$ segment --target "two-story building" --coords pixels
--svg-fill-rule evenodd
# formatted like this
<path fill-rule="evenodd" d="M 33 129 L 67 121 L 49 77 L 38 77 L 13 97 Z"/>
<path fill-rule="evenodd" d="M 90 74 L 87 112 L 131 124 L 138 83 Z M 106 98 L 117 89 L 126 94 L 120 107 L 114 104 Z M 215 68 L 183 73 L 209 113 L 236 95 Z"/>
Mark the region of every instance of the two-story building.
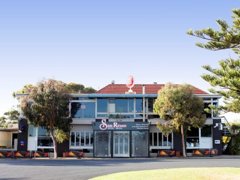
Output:
<path fill-rule="evenodd" d="M 154 114 L 153 109 L 154 100 L 157 98 L 158 92 L 165 84 L 136 84 L 132 89 L 131 93 L 125 84 L 115 84 L 113 83 L 106 86 L 95 93 L 91 94 L 72 94 L 72 99 L 69 106 L 72 119 L 70 137 L 69 141 L 59 146 L 59 149 L 63 151 L 76 150 L 82 150 L 90 156 L 97 157 L 149 157 L 151 153 L 156 153 L 164 149 L 173 149 L 181 152 L 181 136 L 177 133 L 172 133 L 167 136 L 163 135 L 156 125 L 162 122 L 158 115 Z M 195 149 L 207 149 L 216 148 L 221 155 L 222 150 L 221 137 L 222 135 L 220 127 L 221 120 L 217 115 L 213 113 L 208 113 L 205 125 L 201 128 L 193 128 L 188 132 L 187 139 L 187 150 L 190 152 Z M 28 125 L 26 148 L 32 151 L 40 150 L 49 151 L 53 149 L 51 139 L 45 129 L 33 127 L 32 125 Z M 218 106 L 218 100 L 221 96 L 209 94 L 193 86 L 194 95 L 203 98 L 205 106 L 212 105 Z"/>

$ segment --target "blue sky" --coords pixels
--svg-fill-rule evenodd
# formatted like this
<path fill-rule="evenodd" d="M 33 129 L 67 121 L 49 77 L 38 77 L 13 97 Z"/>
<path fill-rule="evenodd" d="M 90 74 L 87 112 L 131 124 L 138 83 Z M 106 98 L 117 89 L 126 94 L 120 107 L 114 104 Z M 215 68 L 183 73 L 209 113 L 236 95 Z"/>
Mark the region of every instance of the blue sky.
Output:
<path fill-rule="evenodd" d="M 1 85 L 0 92 L 0 115 L 17 103 L 12 96 L 13 92 L 30 83 L 35 83 L 43 79 L 52 78 L 66 82 L 76 82 L 99 89 L 114 80 L 118 83 L 126 83 L 128 76 L 133 74 L 136 83 L 151 83 L 155 82 L 162 83 L 170 82 L 177 83 L 190 83 L 206 91 L 210 86 L 199 77 L 204 71 L 201 66 L 207 64 L 217 66 L 217 61 L 234 55 L 229 51 L 222 51 L 214 52 L 196 47 L 194 43 L 201 40 L 186 35 L 186 31 L 190 28 L 197 29 L 208 27 L 217 27 L 215 19 L 224 19 L 231 23 L 231 9 L 239 7 L 240 1 L 218 0 L 185 1 L 173 0 L 166 1 L 154 0 L 91 0 L 87 1 L 79 0 L 43 0 L 39 1 L 25 0 L 9 0 L 0 2 L 0 78 Z"/>

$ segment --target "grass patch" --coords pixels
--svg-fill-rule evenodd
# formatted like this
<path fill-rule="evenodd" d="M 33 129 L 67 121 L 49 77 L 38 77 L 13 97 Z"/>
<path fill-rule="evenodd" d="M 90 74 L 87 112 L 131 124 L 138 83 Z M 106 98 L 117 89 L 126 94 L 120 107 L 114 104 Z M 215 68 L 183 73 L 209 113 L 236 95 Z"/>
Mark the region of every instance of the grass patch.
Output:
<path fill-rule="evenodd" d="M 174 179 L 179 180 L 179 179 L 188 180 L 216 180 L 214 179 L 221 180 L 239 180 L 240 178 L 240 168 L 176 168 L 174 169 L 165 169 L 151 170 L 137 171 L 125 172 L 117 173 L 101 176 L 91 179 L 92 180 L 144 180 L 148 179 L 151 180 L 170 180 Z"/>

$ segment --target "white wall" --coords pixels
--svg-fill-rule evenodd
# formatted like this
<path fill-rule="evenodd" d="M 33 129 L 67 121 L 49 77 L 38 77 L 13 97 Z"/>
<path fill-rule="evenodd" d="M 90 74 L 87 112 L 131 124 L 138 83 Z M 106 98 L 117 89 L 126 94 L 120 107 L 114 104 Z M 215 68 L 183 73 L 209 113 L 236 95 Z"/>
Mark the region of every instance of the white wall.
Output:
<path fill-rule="evenodd" d="M 11 143 L 12 139 L 11 141 L 12 137 L 12 133 L 10 132 L 0 132 L 0 149 L 2 145 L 3 146 L 7 148 L 11 148 L 11 145 L 12 141 Z"/>

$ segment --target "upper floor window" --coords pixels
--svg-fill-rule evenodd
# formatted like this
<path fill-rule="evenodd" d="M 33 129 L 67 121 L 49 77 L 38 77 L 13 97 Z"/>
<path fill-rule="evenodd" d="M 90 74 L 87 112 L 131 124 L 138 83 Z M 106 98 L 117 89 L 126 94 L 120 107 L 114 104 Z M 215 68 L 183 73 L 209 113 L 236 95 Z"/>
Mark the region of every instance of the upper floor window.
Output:
<path fill-rule="evenodd" d="M 106 113 L 108 112 L 108 99 L 102 98 L 103 99 L 99 99 L 101 98 L 97 99 L 97 111 L 103 113 L 101 112 Z"/>
<path fill-rule="evenodd" d="M 132 99 L 115 99 L 115 108 L 117 109 L 115 109 L 117 113 L 122 113 L 126 112 L 129 113 L 134 111 L 134 100 Z"/>
<path fill-rule="evenodd" d="M 148 111 L 149 113 L 153 113 L 153 109 L 155 98 L 148 98 Z"/>
<path fill-rule="evenodd" d="M 98 99 L 97 102 L 97 109 L 98 113 L 133 113 L 134 111 L 134 99 L 124 98 L 118 98 L 116 99 Z"/>
<path fill-rule="evenodd" d="M 217 110 L 213 110 L 213 117 L 217 117 L 218 115 L 218 114 Z M 213 106 L 216 107 L 218 107 L 218 102 L 213 102 Z"/>
<path fill-rule="evenodd" d="M 204 113 L 206 114 L 206 118 L 211 118 L 212 116 L 211 110 L 209 106 L 212 104 L 209 102 L 204 102 Z M 207 108 L 209 112 L 206 111 Z"/>
<path fill-rule="evenodd" d="M 72 102 L 71 105 L 71 117 L 76 118 L 95 118 L 95 102 Z"/>
<path fill-rule="evenodd" d="M 141 98 L 137 98 L 136 101 L 136 113 L 142 113 L 143 111 L 143 99 Z"/>
<path fill-rule="evenodd" d="M 206 125 L 202 127 L 201 130 L 201 136 L 204 137 L 212 137 L 212 126 L 208 125 Z"/>
<path fill-rule="evenodd" d="M 28 129 L 28 136 L 32 137 L 36 137 L 36 127 L 32 126 L 34 125 L 29 124 Z"/>

